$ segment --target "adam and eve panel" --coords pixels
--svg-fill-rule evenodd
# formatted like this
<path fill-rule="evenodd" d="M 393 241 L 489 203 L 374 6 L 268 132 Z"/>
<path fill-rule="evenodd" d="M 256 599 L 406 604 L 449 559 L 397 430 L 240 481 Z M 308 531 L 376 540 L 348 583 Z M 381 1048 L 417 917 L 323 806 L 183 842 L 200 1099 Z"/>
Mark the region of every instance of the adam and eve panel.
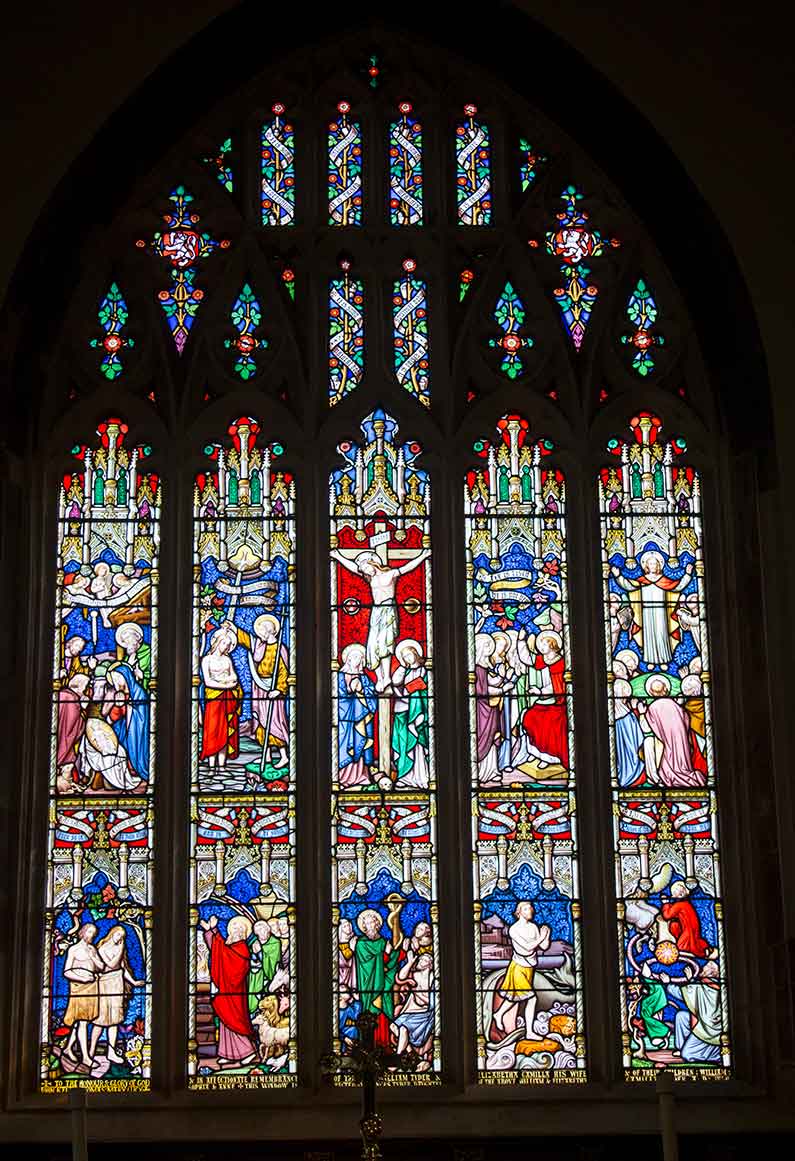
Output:
<path fill-rule="evenodd" d="M 150 1041 L 154 727 L 157 667 L 157 590 L 161 489 L 158 475 L 147 469 L 148 446 L 129 447 L 128 427 L 112 416 L 99 424 L 95 446 L 74 446 L 75 467 L 60 482 L 57 517 L 57 560 L 50 754 L 49 810 L 41 1033 L 41 1085 L 44 1092 L 79 1087 L 105 1092 L 146 1090 L 149 1086 Z"/>

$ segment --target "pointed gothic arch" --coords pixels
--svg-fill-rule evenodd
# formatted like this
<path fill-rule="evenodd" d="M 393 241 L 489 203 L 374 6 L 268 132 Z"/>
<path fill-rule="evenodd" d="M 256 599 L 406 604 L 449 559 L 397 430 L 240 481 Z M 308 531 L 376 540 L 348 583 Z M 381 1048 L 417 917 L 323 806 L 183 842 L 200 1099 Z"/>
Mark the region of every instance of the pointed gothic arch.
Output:
<path fill-rule="evenodd" d="M 169 697 L 178 729 L 160 735 L 177 771 L 185 765 L 184 680 L 186 630 L 177 595 L 186 567 L 189 480 L 204 434 L 242 414 L 255 415 L 284 441 L 301 489 L 298 597 L 325 627 L 322 571 L 312 574 L 309 557 L 323 560 L 325 483 L 338 441 L 357 437 L 359 420 L 379 404 L 399 418 L 403 437 L 420 440 L 433 481 L 437 597 L 437 653 L 449 672 L 449 696 L 438 705 L 437 733 L 450 741 L 463 779 L 469 760 L 456 723 L 465 710 L 466 668 L 455 611 L 463 609 L 461 514 L 456 489 L 475 434 L 491 430 L 500 415 L 516 409 L 531 414 L 533 431 L 552 435 L 568 464 L 567 479 L 579 503 L 569 530 L 572 559 L 580 570 L 572 616 L 580 673 L 574 682 L 580 748 L 592 746 L 598 770 L 607 770 L 603 703 L 586 676 L 598 672 L 600 619 L 593 548 L 597 518 L 590 483 L 604 443 L 643 405 L 664 416 L 667 431 L 684 432 L 703 464 L 713 523 L 706 533 L 713 560 L 727 552 L 733 535 L 717 499 L 732 487 L 729 457 L 736 448 L 765 447 L 763 406 L 758 430 L 741 433 L 736 418 L 738 388 L 712 389 L 721 356 L 706 371 L 692 319 L 704 324 L 694 276 L 673 280 L 655 245 L 663 236 L 668 266 L 687 271 L 688 264 L 665 228 L 652 190 L 649 216 L 639 191 L 631 200 L 651 229 L 641 227 L 619 193 L 621 164 L 607 178 L 541 114 L 529 108 L 508 60 L 498 70 L 516 92 L 508 94 L 489 80 L 489 45 L 480 46 L 481 77 L 463 82 L 456 58 L 445 56 L 451 93 L 424 81 L 429 106 L 427 231 L 389 231 L 378 198 L 385 176 L 383 138 L 386 111 L 412 78 L 402 63 L 375 93 L 348 66 L 387 33 L 352 30 L 345 42 L 343 76 L 333 75 L 341 43 L 301 51 L 331 71 L 302 109 L 303 148 L 295 172 L 308 197 L 290 238 L 262 230 L 257 217 L 255 129 L 276 89 L 273 80 L 252 79 L 241 94 L 233 94 L 125 196 L 116 191 L 118 213 L 106 234 L 71 250 L 88 271 L 62 315 L 40 387 L 37 421 L 28 423 L 30 458 L 19 470 L 35 500 L 33 521 L 46 524 L 48 499 L 39 470 L 45 445 L 55 454 L 62 433 L 89 435 L 109 390 L 117 409 L 151 429 L 173 494 L 163 592 L 176 612 L 166 650 L 176 675 Z M 196 284 L 207 292 L 179 357 L 153 294 L 163 270 L 130 246 L 136 237 L 149 238 L 171 192 L 186 174 L 214 238 L 232 241 L 203 264 Z M 622 247 L 593 265 L 600 292 L 580 352 L 574 351 L 553 292 L 561 282 L 560 265 L 544 254 L 545 233 L 553 228 L 561 191 L 572 180 L 592 197 L 594 227 L 621 235 Z M 371 157 L 360 236 L 338 237 L 330 226 L 309 246 L 324 209 L 322 107 L 344 91 L 368 108 L 364 145 Z M 482 112 L 493 123 L 494 225 L 475 243 L 455 232 L 448 134 L 463 99 L 475 86 L 486 92 Z M 340 252 L 352 252 L 366 288 L 368 363 L 361 386 L 328 413 L 325 392 L 325 281 L 333 275 Z M 429 413 L 393 381 L 387 289 L 409 253 L 427 278 L 434 377 Z M 185 884 L 179 882 L 185 787 L 177 779 L 162 795 L 158 817 L 174 845 L 170 855 L 160 854 L 156 879 L 173 885 L 154 948 L 172 995 L 179 995 Z M 297 979 L 298 992 L 322 997 L 299 1034 L 298 1090 L 311 1083 L 318 1053 L 331 1034 L 323 905 L 309 904 Z M 442 1051 L 446 1083 L 462 1086 L 475 1076 L 471 970 L 447 967 Z M 450 904 L 439 939 L 451 946 L 471 902 L 460 881 L 456 836 L 467 813 L 462 786 L 453 778 L 440 791 L 440 896 Z M 110 386 L 99 378 L 90 339 L 97 334 L 96 305 L 112 280 L 123 286 L 136 346 L 124 355 L 125 373 Z M 666 338 L 653 379 L 635 377 L 619 339 L 632 328 L 625 307 L 641 276 L 663 304 L 658 329 Z M 320 773 L 328 766 L 326 719 L 327 681 L 308 641 L 298 647 L 297 677 L 315 733 L 298 739 L 298 761 Z M 240 384 L 223 343 L 236 333 L 229 314 L 243 284 L 255 286 L 267 341 L 252 381 Z M 506 280 L 518 291 L 532 340 L 524 376 L 507 382 L 491 340 L 507 333 L 493 315 Z M 328 869 L 311 845 L 323 841 L 324 810 L 319 786 L 298 786 L 298 810 L 305 835 L 298 873 L 298 896 L 310 901 L 315 881 L 328 893 Z M 618 1024 L 608 981 L 592 987 L 588 1000 L 596 1074 L 616 1074 L 615 1038 L 603 1030 Z M 168 1077 L 180 1088 L 181 1065 L 181 1000 L 170 1017 L 163 997 L 154 1007 L 167 1030 L 155 1037 L 153 1088 Z M 242 189 L 236 202 L 199 159 L 235 123 Z M 539 141 L 548 158 L 524 199 L 515 190 L 517 127 Z M 594 831 L 584 838 L 585 894 L 593 906 L 608 875 L 605 843 Z M 611 955 L 605 912 L 596 906 L 584 946 L 593 964 Z M 726 642 L 718 652 L 724 690 L 739 698 L 738 649 Z M 606 787 L 595 778 L 582 791 L 592 812 L 605 818 Z M 34 985 L 14 1007 L 28 1028 L 37 1002 Z M 472 267 L 476 276 L 462 303 L 455 302 L 460 271 Z M 28 697 L 26 733 L 41 732 L 40 715 Z M 28 1098 L 35 1069 L 30 1059 L 16 1091 Z M 24 766 L 32 788 L 41 772 L 40 760 L 28 754 Z M 717 735 L 729 737 L 729 700 L 718 712 Z M 714 578 L 710 603 L 722 615 L 727 599 Z M 69 401 L 67 384 L 91 384 L 87 398 Z M 417 72 L 433 58 L 427 42 L 417 42 Z M 17 293 L 23 294 L 32 269 L 30 257 L 22 263 Z M 297 53 L 285 64 L 286 86 L 294 91 Z M 741 310 L 741 292 L 727 290 L 724 310 Z M 749 316 L 737 330 L 754 349 L 753 321 Z M 284 267 L 295 273 L 296 298 L 285 292 Z M 745 988 L 742 953 L 736 954 L 735 986 Z M 21 373 L 31 355 L 22 342 L 14 365 Z M 582 127 L 561 113 L 558 120 L 577 138 Z M 48 583 L 44 556 L 36 563 L 40 587 Z M 41 787 L 31 793 L 31 820 L 42 801 Z M 746 1035 L 738 1061 L 748 1060 L 753 1044 Z M 547 101 L 540 87 L 530 105 L 543 109 Z M 156 83 L 140 107 L 157 104 Z M 25 890 L 35 899 L 35 867 Z M 243 9 L 234 36 L 252 16 Z M 681 176 L 668 167 L 672 187 Z"/>

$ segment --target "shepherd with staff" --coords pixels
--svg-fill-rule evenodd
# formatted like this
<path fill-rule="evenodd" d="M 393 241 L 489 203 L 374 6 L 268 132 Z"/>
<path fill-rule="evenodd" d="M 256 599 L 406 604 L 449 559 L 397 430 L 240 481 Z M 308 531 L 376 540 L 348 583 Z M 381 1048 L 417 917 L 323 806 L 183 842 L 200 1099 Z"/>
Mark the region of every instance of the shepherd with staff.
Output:
<path fill-rule="evenodd" d="M 255 738 L 262 748 L 261 761 L 246 767 L 263 778 L 267 765 L 278 771 L 288 766 L 289 727 L 286 704 L 289 681 L 289 654 L 283 640 L 283 621 L 273 614 L 262 614 L 255 619 L 250 634 L 228 621 L 224 623 L 237 634 L 237 644 L 247 651 L 252 684 L 251 689 L 252 720 L 255 726 Z"/>

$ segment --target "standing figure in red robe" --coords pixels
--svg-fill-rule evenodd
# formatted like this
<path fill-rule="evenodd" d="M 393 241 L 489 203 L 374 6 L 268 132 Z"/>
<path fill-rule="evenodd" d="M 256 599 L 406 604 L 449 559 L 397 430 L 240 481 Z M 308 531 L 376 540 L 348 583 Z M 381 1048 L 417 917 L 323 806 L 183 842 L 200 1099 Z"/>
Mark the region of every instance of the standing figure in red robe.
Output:
<path fill-rule="evenodd" d="M 542 770 L 548 766 L 558 764 L 567 769 L 569 763 L 567 711 L 565 693 L 565 662 L 562 652 L 562 639 L 556 631 L 546 631 L 538 634 L 536 641 L 537 654 L 534 661 L 534 667 L 541 675 L 541 695 L 523 715 L 522 724 L 527 736 L 530 755 L 536 760 L 537 767 Z"/>
<path fill-rule="evenodd" d="M 242 695 L 239 679 L 230 655 L 237 644 L 237 634 L 223 625 L 214 634 L 208 651 L 201 660 L 201 669 L 204 686 L 205 702 L 202 723 L 202 742 L 200 759 L 209 761 L 210 767 L 224 768 L 227 758 L 236 758 L 239 752 L 239 723 Z"/>
<path fill-rule="evenodd" d="M 661 910 L 663 918 L 667 921 L 669 929 L 680 951 L 686 952 L 703 959 L 709 957 L 712 950 L 702 936 L 699 917 L 693 905 L 688 898 L 688 890 L 685 883 L 680 880 L 673 883 L 671 887 L 671 895 L 674 901 L 663 901 Z"/>
<path fill-rule="evenodd" d="M 77 768 L 77 755 L 79 743 L 83 735 L 85 719 L 85 704 L 90 678 L 86 674 L 78 672 L 69 678 L 68 684 L 59 691 L 58 704 L 57 749 L 57 764 L 59 768 L 59 776 L 63 779 L 65 788 L 73 781 Z"/>
<path fill-rule="evenodd" d="M 216 989 L 212 999 L 213 1010 L 219 1022 L 218 1065 L 245 1065 L 254 1061 L 257 1056 L 249 1010 L 248 978 L 250 969 L 250 953 L 247 941 L 252 932 L 252 923 L 245 916 L 235 916 L 228 921 L 226 941 L 217 929 L 218 918 L 214 915 L 207 921 L 200 921 L 210 954 L 210 978 Z"/>

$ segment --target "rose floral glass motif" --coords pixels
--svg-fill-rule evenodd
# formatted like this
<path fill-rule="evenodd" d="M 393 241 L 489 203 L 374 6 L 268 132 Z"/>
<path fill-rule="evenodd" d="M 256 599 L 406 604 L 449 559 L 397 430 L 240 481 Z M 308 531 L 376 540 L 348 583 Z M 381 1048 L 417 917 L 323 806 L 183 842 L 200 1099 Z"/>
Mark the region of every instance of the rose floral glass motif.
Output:
<path fill-rule="evenodd" d="M 216 241 L 207 233 L 199 233 L 193 228 L 199 220 L 199 215 L 188 210 L 194 198 L 181 185 L 169 196 L 174 208 L 163 217 L 169 228 L 163 232 L 155 232 L 152 244 L 152 253 L 171 264 L 172 287 L 158 292 L 158 298 L 165 314 L 178 354 L 182 353 L 204 292 L 194 286 L 196 274 L 195 263 L 206 258 L 218 248 L 225 249 L 231 244 L 226 240 Z M 146 246 L 145 241 L 139 239 L 136 244 L 140 249 Z"/>
<path fill-rule="evenodd" d="M 117 284 L 113 282 L 101 302 L 98 313 L 98 320 L 104 332 L 104 337 L 90 340 L 91 348 L 102 348 L 104 353 L 100 366 L 101 373 L 109 380 L 114 380 L 122 373 L 123 367 L 119 353 L 125 348 L 131 348 L 135 345 L 132 339 L 124 337 L 122 332 L 128 321 L 128 310 L 127 305 Z"/>
<path fill-rule="evenodd" d="M 231 320 L 238 333 L 234 339 L 225 339 L 224 344 L 227 349 L 233 348 L 239 353 L 233 368 L 243 381 L 248 381 L 257 372 L 257 364 L 254 356 L 256 351 L 266 349 L 269 344 L 265 338 L 255 336 L 262 319 L 260 304 L 250 286 L 245 283 L 231 311 Z"/>
<path fill-rule="evenodd" d="M 491 193 L 491 165 L 489 131 L 487 126 L 476 121 L 477 106 L 468 103 L 464 108 L 465 120 L 456 125 L 456 179 L 458 224 L 468 226 L 485 226 L 491 223 L 492 202 Z"/>
<path fill-rule="evenodd" d="M 349 101 L 340 101 L 337 107 L 339 117 L 328 125 L 328 195 L 329 225 L 358 226 L 362 225 L 362 143 L 360 122 L 347 119 L 351 109 Z"/>
<path fill-rule="evenodd" d="M 403 102 L 398 106 L 401 117 L 391 123 L 389 138 L 390 202 L 390 221 L 393 226 L 421 225 L 423 216 L 422 137 L 422 125 L 412 114 L 412 105 L 408 102 Z"/>
<path fill-rule="evenodd" d="M 416 261 L 407 258 L 402 265 L 406 276 L 393 284 L 393 342 L 395 371 L 399 384 L 427 407 L 430 403 L 428 335 L 426 282 L 413 276 L 416 269 Z"/>
<path fill-rule="evenodd" d="M 379 64 L 379 57 L 375 54 L 371 54 L 368 59 L 366 65 L 360 70 L 372 89 L 377 89 L 380 81 L 381 71 Z"/>
<path fill-rule="evenodd" d="M 467 473 L 465 487 L 473 827 L 478 1060 L 480 1082 L 541 1084 L 556 1080 L 585 1081 L 585 1063 L 570 652 L 568 627 L 565 480 L 549 460 L 554 446 L 547 440 L 532 441 L 526 419 L 511 413 L 500 418 L 496 441 L 479 440 L 473 450 L 485 462 Z"/>
<path fill-rule="evenodd" d="M 350 277 L 350 262 L 344 258 L 340 263 L 342 277 L 331 281 L 329 287 L 329 402 L 332 407 L 352 391 L 362 379 L 364 367 L 364 290 L 362 281 Z"/>
<path fill-rule="evenodd" d="M 242 416 L 229 427 L 229 441 L 205 448 L 211 465 L 196 477 L 194 493 L 194 555 L 191 819 L 188 1084 L 191 1090 L 282 1087 L 296 1083 L 295 922 L 295 722 L 294 482 L 290 474 L 274 467 L 283 447 L 262 442 L 257 421 Z"/>
<path fill-rule="evenodd" d="M 621 339 L 623 344 L 632 346 L 635 350 L 632 365 L 633 369 L 645 379 L 654 369 L 653 347 L 664 345 L 664 337 L 652 333 L 658 312 L 657 304 L 650 290 L 643 279 L 639 279 L 628 301 L 626 313 L 635 330 L 631 335 L 624 335 Z"/>
<path fill-rule="evenodd" d="M 290 267 L 284 267 L 281 273 L 281 279 L 282 283 L 293 302 L 295 301 L 295 273 Z"/>
<path fill-rule="evenodd" d="M 157 588 L 161 493 L 158 475 L 145 469 L 149 447 L 127 447 L 128 427 L 113 416 L 98 425 L 98 445 L 73 447 L 76 469 L 63 477 L 58 500 L 58 548 L 54 651 L 50 785 L 41 1039 L 41 1089 L 53 1093 L 80 1086 L 103 1092 L 145 1091 L 150 1088 L 153 811 L 151 795 L 155 763 L 154 728 L 157 663 Z"/>
<path fill-rule="evenodd" d="M 203 158 L 204 163 L 215 172 L 218 180 L 230 195 L 234 190 L 234 180 L 231 162 L 232 146 L 232 138 L 226 138 L 215 155 Z"/>
<path fill-rule="evenodd" d="M 496 322 L 503 332 L 501 338 L 489 340 L 489 347 L 499 348 L 504 352 L 500 367 L 501 371 L 511 379 L 517 378 L 525 369 L 520 351 L 533 346 L 533 339 L 526 335 L 521 334 L 524 325 L 525 311 L 522 301 L 510 282 L 506 282 L 505 287 L 497 302 L 493 315 Z"/>
<path fill-rule="evenodd" d="M 471 287 L 475 278 L 475 274 L 473 270 L 466 268 L 459 273 L 459 282 L 458 286 L 459 302 L 463 302 Z"/>
<path fill-rule="evenodd" d="M 377 409 L 362 422 L 363 441 L 340 444 L 344 464 L 330 478 L 332 683 L 332 891 L 335 979 L 334 1010 L 334 1051 L 346 1053 L 357 1039 L 356 1018 L 364 1011 L 377 1015 L 376 1045 L 400 1052 L 412 1047 L 420 1058 L 416 1073 L 387 1073 L 386 1083 L 430 1083 L 440 1068 L 433 707 L 429 485 L 427 473 L 415 465 L 422 448 L 416 443 L 398 443 L 396 420 Z"/>
<path fill-rule="evenodd" d="M 525 138 L 521 138 L 519 143 L 520 165 L 520 177 L 521 189 L 523 193 L 528 191 L 536 179 L 538 167 L 547 161 L 547 157 L 534 148 Z"/>
<path fill-rule="evenodd" d="M 588 226 L 588 214 L 577 207 L 584 196 L 571 184 L 561 194 L 566 209 L 557 214 L 559 226 L 546 234 L 546 249 L 549 254 L 562 260 L 561 271 L 565 279 L 564 287 L 556 288 L 553 293 L 561 312 L 565 328 L 576 350 L 580 350 L 585 333 L 599 290 L 590 280 L 591 269 L 585 265 L 585 260 L 601 257 L 608 247 L 617 248 L 620 244 L 618 239 L 606 239 L 597 231 Z"/>
<path fill-rule="evenodd" d="M 660 1066 L 685 1079 L 726 1079 L 731 1073 L 718 840 L 715 755 L 712 731 L 710 656 L 703 555 L 700 478 L 696 470 L 681 461 L 686 449 L 683 440 L 661 438 L 662 421 L 647 411 L 631 419 L 629 439 L 612 439 L 607 447 L 614 458 L 599 475 L 616 875 L 624 1068 L 627 1081 L 653 1079 Z"/>
<path fill-rule="evenodd" d="M 272 106 L 273 119 L 262 126 L 261 149 L 261 196 L 262 224 L 268 226 L 285 226 L 294 224 L 295 208 L 294 130 L 292 124 L 284 120 L 285 106 L 279 102 Z"/>

